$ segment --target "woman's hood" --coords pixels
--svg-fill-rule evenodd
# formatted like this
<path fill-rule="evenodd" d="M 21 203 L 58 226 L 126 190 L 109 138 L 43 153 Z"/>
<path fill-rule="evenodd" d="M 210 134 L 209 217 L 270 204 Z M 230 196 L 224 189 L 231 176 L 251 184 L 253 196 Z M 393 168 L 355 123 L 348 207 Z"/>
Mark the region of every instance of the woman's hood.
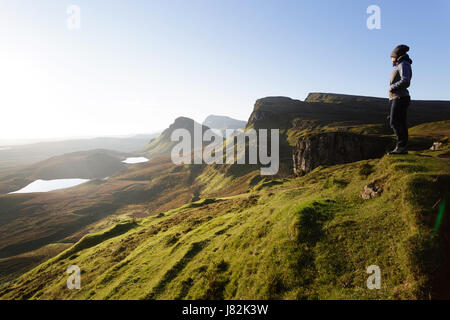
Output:
<path fill-rule="evenodd" d="M 414 63 L 413 62 L 409 56 L 410 55 L 406 54 L 400 57 L 399 58 L 397 64 L 403 62 L 401 61 L 406 61 L 410 64 Z"/>

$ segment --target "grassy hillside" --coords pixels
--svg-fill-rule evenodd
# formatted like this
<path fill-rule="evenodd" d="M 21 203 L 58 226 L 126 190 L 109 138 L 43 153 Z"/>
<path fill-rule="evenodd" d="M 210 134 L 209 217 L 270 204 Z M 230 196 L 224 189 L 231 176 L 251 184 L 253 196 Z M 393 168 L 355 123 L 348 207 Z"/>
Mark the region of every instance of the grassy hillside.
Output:
<path fill-rule="evenodd" d="M 21 275 L 25 272 L 45 261 L 55 256 L 66 249 L 72 246 L 73 243 L 68 242 L 66 243 L 52 243 L 35 250 L 18 255 L 0 259 L 0 278 L 1 282 L 6 282 L 12 280 L 17 277 Z"/>
<path fill-rule="evenodd" d="M 447 140 L 450 135 L 450 120 L 445 120 L 441 121 L 434 122 L 421 124 L 414 127 L 409 130 L 409 134 L 413 136 L 421 136 L 434 137 L 440 140 L 447 138 Z"/>
<path fill-rule="evenodd" d="M 448 226 L 447 218 L 438 228 L 435 222 L 450 182 L 448 159 L 416 153 L 404 156 L 391 157 L 317 169 L 304 177 L 275 180 L 261 180 L 246 192 L 227 197 L 211 197 L 207 187 L 198 201 L 149 217 L 124 221 L 104 231 L 87 235 L 74 246 L 32 270 L 0 290 L 1 299 L 287 299 L 344 299 L 378 298 L 397 299 L 448 297 L 448 245 L 441 236 Z M 73 291 L 66 289 L 66 268 L 74 263 L 82 269 L 82 289 Z M 379 265 L 382 273 L 382 290 L 368 290 L 365 285 L 368 275 L 365 270 L 372 264 Z M 381 185 L 384 191 L 380 197 L 368 200 L 361 199 L 359 194 L 364 185 L 373 181 Z M 208 177 L 198 176 L 203 181 L 208 181 Z"/>
<path fill-rule="evenodd" d="M 305 102 L 279 97 L 259 99 L 246 128 L 280 128 L 280 170 L 278 176 L 262 177 L 258 165 L 173 165 L 168 154 L 174 144 L 169 136 L 176 128 L 187 128 L 191 133 L 196 122 L 187 118 L 179 118 L 159 137 L 148 144 L 144 152 L 153 159 L 149 162 L 116 168 L 108 180 L 98 179 L 71 189 L 39 194 L 0 195 L 0 299 L 54 298 L 59 299 L 86 298 L 100 299 L 233 298 L 249 299 L 410 298 L 449 297 L 450 280 L 447 236 L 449 232 L 444 198 L 449 189 L 449 120 L 426 123 L 437 115 L 433 110 L 426 119 L 412 118 L 423 122 L 410 130 L 410 155 L 383 158 L 327 167 L 321 166 L 301 178 L 293 175 L 292 149 L 300 137 L 319 133 L 343 131 L 392 139 L 392 131 L 386 124 L 385 99 L 320 94 L 311 96 Z M 83 272 L 83 289 L 77 292 L 66 290 L 64 270 L 71 264 L 78 264 Z M 366 268 L 373 263 L 382 269 L 383 285 L 380 291 L 366 290 Z M 384 189 L 381 197 L 368 200 L 360 198 L 360 189 L 372 182 Z M 61 156 L 31 168 L 31 173 L 44 173 L 62 163 L 61 170 L 67 170 Z M 434 141 L 444 142 L 438 151 L 428 150 Z M 123 155 L 109 154 L 115 164 Z M 87 169 L 72 164 L 74 169 Z M 30 178 L 22 170 L 23 179 Z"/>
<path fill-rule="evenodd" d="M 192 200 L 195 196 L 195 186 L 191 185 L 194 172 L 188 167 L 176 168 L 167 157 L 147 163 L 132 165 L 110 177 L 108 180 L 98 179 L 70 189 L 44 193 L 0 195 L 0 259 L 5 258 L 18 259 L 25 262 L 20 255 L 31 252 L 49 244 L 62 242 L 67 243 L 74 243 L 87 233 L 106 227 L 121 220 L 121 217 L 142 217 L 159 213 L 164 210 L 172 209 Z M 0 283 L 7 277 L 6 271 L 0 274 Z M 11 268 L 10 273 L 17 274 L 17 270 Z M 38 258 L 49 257 L 38 254 Z M 32 265 L 38 259 L 34 259 L 28 267 Z M 20 265 L 26 266 L 26 262 Z"/>

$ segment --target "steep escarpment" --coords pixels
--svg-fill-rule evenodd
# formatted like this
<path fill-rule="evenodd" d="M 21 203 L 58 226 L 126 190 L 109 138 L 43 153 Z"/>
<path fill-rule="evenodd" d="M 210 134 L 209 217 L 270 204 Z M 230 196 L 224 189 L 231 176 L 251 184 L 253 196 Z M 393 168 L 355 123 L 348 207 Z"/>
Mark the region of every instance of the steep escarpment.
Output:
<path fill-rule="evenodd" d="M 389 100 L 382 98 L 326 93 L 310 93 L 304 102 L 285 97 L 268 97 L 257 100 L 252 113 L 247 124 L 247 128 L 280 129 L 280 153 L 284 167 L 290 167 L 295 174 L 304 174 L 321 165 L 329 165 L 352 162 L 372 158 L 380 157 L 393 147 L 393 139 L 386 137 L 393 134 L 387 119 L 389 112 Z M 450 103 L 443 101 L 412 101 L 408 116 L 409 126 L 438 121 L 450 118 Z M 429 144 L 430 140 L 418 138 L 411 142 L 412 148 L 422 148 Z"/>
<path fill-rule="evenodd" d="M 348 126 L 363 125 L 382 125 L 386 134 L 390 129 L 386 118 L 389 113 L 389 100 L 382 98 L 348 95 L 329 93 L 310 93 L 304 101 L 296 100 L 286 97 L 268 97 L 257 100 L 254 106 L 254 109 L 247 123 L 247 127 L 276 127 L 283 128 L 290 127 L 293 119 L 298 118 L 305 120 L 313 120 L 322 125 Z M 408 118 L 408 122 L 411 127 L 422 123 L 449 120 L 450 114 L 450 103 L 447 101 L 441 101 L 413 100 L 409 109 Z"/>
<path fill-rule="evenodd" d="M 256 129 L 261 128 L 280 128 L 280 126 L 285 127 L 290 123 L 285 120 L 290 117 L 292 118 L 299 115 L 304 104 L 303 102 L 286 97 L 268 97 L 259 99 L 255 102 L 253 111 L 250 116 L 246 128 L 252 127 Z"/>
<path fill-rule="evenodd" d="M 330 93 L 310 93 L 305 100 L 306 103 L 322 107 L 327 106 L 335 106 L 344 114 L 350 115 L 361 122 L 368 123 L 377 123 L 386 122 L 386 117 L 389 112 L 389 100 L 384 98 Z M 408 125 L 413 126 L 423 123 L 440 121 L 441 120 L 447 120 L 450 115 L 450 104 L 448 101 L 430 100 L 412 100 L 408 113 Z"/>
<path fill-rule="evenodd" d="M 293 151 L 293 166 L 295 174 L 305 174 L 322 165 L 326 166 L 354 162 L 362 160 L 380 157 L 386 153 L 386 150 L 392 140 L 388 138 L 362 135 L 344 132 L 328 132 L 326 133 L 312 134 L 301 137 L 298 141 Z"/>

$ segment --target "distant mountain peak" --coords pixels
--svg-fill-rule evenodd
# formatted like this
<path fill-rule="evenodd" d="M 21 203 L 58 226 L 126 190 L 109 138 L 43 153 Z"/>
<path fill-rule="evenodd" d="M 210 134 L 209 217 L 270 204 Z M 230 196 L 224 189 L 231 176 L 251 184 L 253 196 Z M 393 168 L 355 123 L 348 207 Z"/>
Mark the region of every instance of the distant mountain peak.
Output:
<path fill-rule="evenodd" d="M 195 126 L 201 127 L 202 132 L 203 132 L 210 128 L 201 124 L 190 118 L 181 116 L 175 119 L 173 123 L 166 129 L 162 132 L 160 136 L 153 140 L 143 149 L 143 153 L 149 157 L 153 157 L 170 154 L 172 149 L 177 142 L 171 140 L 171 136 L 174 131 L 178 129 L 185 129 L 189 131 L 193 138 Z"/>
<path fill-rule="evenodd" d="M 174 123 L 181 123 L 190 122 L 188 123 L 194 122 L 194 120 L 190 118 L 182 116 L 178 117 L 174 120 Z"/>
<path fill-rule="evenodd" d="M 227 129 L 243 129 L 246 125 L 246 121 L 239 120 L 231 118 L 232 117 L 217 115 L 210 115 L 204 120 L 203 125 L 204 125 L 212 129 L 216 129 L 219 130 L 224 131 Z"/>

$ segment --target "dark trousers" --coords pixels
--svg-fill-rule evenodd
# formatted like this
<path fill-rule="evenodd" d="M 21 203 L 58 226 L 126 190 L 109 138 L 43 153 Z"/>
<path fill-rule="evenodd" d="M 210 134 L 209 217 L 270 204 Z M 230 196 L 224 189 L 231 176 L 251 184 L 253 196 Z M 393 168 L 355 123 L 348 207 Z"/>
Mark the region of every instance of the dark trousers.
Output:
<path fill-rule="evenodd" d="M 390 125 L 393 129 L 393 130 L 397 137 L 397 147 L 401 148 L 405 148 L 407 146 L 408 140 L 407 112 L 408 107 L 410 103 L 410 98 L 409 96 L 403 97 L 391 100 Z"/>

